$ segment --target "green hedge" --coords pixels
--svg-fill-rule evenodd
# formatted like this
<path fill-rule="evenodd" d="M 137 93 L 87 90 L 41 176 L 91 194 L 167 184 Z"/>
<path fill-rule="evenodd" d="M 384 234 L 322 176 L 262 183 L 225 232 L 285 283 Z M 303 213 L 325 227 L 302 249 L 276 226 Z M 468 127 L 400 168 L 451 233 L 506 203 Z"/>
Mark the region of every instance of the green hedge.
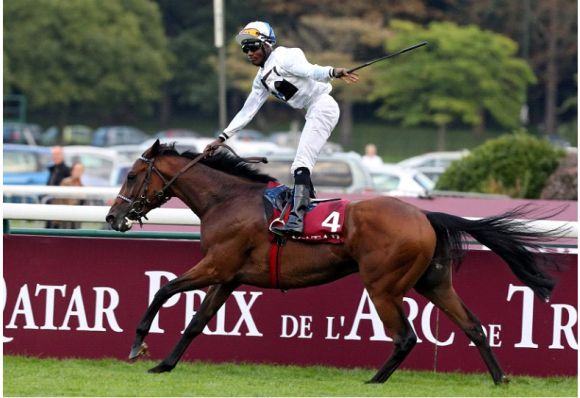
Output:
<path fill-rule="evenodd" d="M 534 199 L 538 198 L 549 176 L 555 171 L 564 152 L 556 148 L 547 141 L 539 139 L 524 132 L 515 132 L 489 141 L 474 149 L 469 156 L 453 163 L 439 179 L 436 188 L 442 190 L 447 190 L 501 194 L 506 194 L 512 197 Z"/>

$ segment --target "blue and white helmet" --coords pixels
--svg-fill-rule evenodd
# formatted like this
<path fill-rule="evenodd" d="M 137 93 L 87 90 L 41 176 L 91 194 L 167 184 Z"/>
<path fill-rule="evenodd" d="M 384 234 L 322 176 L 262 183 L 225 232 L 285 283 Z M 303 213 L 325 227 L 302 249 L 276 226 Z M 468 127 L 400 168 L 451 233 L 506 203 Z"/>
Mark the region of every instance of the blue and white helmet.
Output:
<path fill-rule="evenodd" d="M 258 40 L 264 43 L 267 43 L 273 46 L 276 44 L 276 37 L 273 29 L 269 23 L 260 21 L 254 21 L 249 23 L 240 31 L 236 37 L 236 41 L 241 45 L 245 44 L 247 42 L 254 41 Z"/>

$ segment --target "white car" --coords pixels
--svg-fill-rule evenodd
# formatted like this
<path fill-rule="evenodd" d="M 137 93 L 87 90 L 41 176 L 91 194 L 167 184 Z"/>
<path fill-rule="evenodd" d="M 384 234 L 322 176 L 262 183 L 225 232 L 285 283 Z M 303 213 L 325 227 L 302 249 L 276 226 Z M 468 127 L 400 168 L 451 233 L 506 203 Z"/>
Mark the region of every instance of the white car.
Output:
<path fill-rule="evenodd" d="M 412 196 L 417 197 L 424 196 L 428 196 L 434 187 L 434 182 L 421 172 L 415 169 L 402 167 L 398 165 L 386 164 L 370 171 L 374 186 L 377 191 L 383 194 L 391 196 Z"/>
<path fill-rule="evenodd" d="M 447 168 L 455 161 L 469 155 L 470 151 L 465 149 L 460 151 L 453 151 L 431 152 L 409 158 L 397 163 L 400 166 L 419 170 L 434 182 L 436 182 L 440 175 L 444 173 Z"/>
<path fill-rule="evenodd" d="M 81 180 L 85 186 L 116 186 L 115 177 L 113 174 L 118 165 L 124 162 L 115 150 L 107 148 L 88 146 L 64 146 L 63 148 L 66 165 L 70 166 L 79 160 L 86 168 Z"/>
<path fill-rule="evenodd" d="M 137 145 L 133 144 L 131 145 L 119 145 L 111 146 L 107 148 L 116 151 L 120 158 L 121 159 L 126 162 L 133 162 L 139 158 L 143 152 L 142 145 Z"/>

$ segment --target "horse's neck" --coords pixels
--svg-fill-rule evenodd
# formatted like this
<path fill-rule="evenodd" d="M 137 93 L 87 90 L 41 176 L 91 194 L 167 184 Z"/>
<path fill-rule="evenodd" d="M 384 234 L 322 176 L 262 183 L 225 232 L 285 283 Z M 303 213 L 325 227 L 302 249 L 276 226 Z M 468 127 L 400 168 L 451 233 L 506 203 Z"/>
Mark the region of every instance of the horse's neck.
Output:
<path fill-rule="evenodd" d="M 247 185 L 254 185 L 239 178 L 201 164 L 193 167 L 181 177 L 176 180 L 175 188 L 173 190 L 177 197 L 193 210 L 193 212 L 201 218 L 211 208 L 221 203 L 228 202 L 242 194 L 247 194 Z"/>

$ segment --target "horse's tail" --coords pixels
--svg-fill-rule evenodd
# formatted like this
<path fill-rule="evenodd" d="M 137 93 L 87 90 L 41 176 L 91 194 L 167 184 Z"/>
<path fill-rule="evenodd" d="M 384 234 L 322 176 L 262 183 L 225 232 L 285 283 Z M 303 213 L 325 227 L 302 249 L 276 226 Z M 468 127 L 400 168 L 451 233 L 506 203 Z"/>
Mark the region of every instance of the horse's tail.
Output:
<path fill-rule="evenodd" d="M 518 279 L 533 290 L 540 297 L 547 302 L 556 282 L 543 269 L 548 263 L 546 256 L 538 252 L 541 247 L 538 241 L 554 240 L 564 232 L 561 228 L 550 231 L 539 231 L 531 229 L 529 222 L 514 219 L 531 214 L 526 205 L 496 216 L 475 220 L 470 220 L 449 214 L 437 212 L 426 212 L 427 217 L 435 230 L 437 239 L 436 257 L 443 254 L 451 257 L 452 263 L 460 264 L 465 250 L 464 234 L 468 234 L 497 254 L 505 261 Z"/>

